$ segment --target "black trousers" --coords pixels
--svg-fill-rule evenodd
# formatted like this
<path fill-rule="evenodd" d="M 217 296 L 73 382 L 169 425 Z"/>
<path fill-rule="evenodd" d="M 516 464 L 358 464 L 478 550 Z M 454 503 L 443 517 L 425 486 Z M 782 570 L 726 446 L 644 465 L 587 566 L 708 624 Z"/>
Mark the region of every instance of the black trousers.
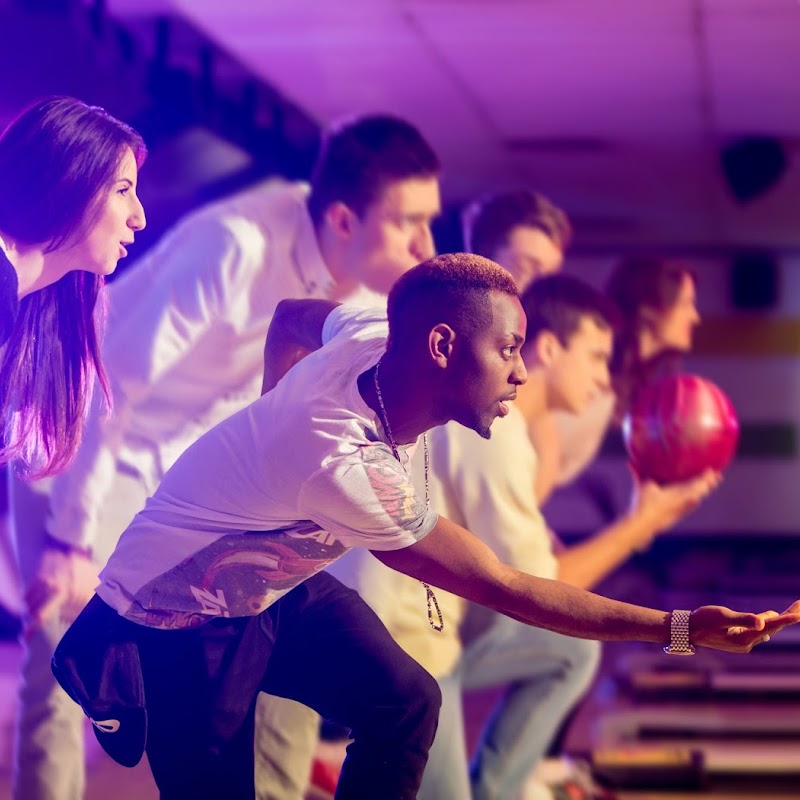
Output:
<path fill-rule="evenodd" d="M 197 629 L 176 631 L 143 628 L 137 634 L 148 718 L 147 755 L 163 800 L 249 800 L 254 797 L 253 739 L 255 702 L 259 691 L 295 699 L 353 731 L 336 795 L 343 800 L 411 800 L 415 798 L 436 728 L 441 697 L 437 682 L 398 646 L 366 603 L 354 592 L 326 573 L 319 573 L 298 586 L 257 617 L 212 620 Z"/>

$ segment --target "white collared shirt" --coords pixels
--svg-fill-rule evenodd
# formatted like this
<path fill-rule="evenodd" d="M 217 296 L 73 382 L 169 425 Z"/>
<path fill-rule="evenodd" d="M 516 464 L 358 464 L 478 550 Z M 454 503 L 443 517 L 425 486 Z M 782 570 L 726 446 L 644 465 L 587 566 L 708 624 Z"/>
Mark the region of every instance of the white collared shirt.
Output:
<path fill-rule="evenodd" d="M 306 205 L 308 186 L 271 181 L 193 212 L 177 224 L 138 264 L 109 287 L 109 321 L 102 354 L 112 384 L 114 411 L 107 417 L 95 409 L 87 423 L 84 441 L 73 465 L 53 482 L 48 530 L 53 537 L 85 548 L 93 545 L 100 508 L 108 501 L 118 463 L 129 466 L 141 475 L 151 493 L 171 465 L 187 447 L 210 428 L 258 398 L 263 374 L 263 351 L 266 333 L 277 303 L 283 298 L 327 298 L 336 285 L 322 258 Z M 374 305 L 378 296 L 366 289 L 347 300 L 362 305 Z"/>

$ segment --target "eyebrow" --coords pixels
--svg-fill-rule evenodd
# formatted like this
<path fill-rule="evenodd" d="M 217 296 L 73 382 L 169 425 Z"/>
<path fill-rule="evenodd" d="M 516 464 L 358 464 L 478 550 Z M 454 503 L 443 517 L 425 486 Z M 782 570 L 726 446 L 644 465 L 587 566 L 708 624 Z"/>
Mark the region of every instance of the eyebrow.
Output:
<path fill-rule="evenodd" d="M 118 178 L 117 183 L 127 183 L 131 188 L 134 185 L 132 180 L 126 177 L 120 177 L 122 178 Z"/>
<path fill-rule="evenodd" d="M 399 217 L 413 221 L 424 221 L 439 216 L 442 212 L 438 210 L 434 212 L 421 212 L 401 213 Z"/>

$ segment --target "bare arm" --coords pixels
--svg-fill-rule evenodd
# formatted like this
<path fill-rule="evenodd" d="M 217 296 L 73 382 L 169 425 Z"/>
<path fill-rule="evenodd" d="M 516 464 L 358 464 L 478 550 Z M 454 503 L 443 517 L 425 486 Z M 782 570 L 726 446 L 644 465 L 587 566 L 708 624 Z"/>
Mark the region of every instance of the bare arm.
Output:
<path fill-rule="evenodd" d="M 648 531 L 641 520 L 630 514 L 620 519 L 587 540 L 566 548 L 558 553 L 558 579 L 578 588 L 590 589 L 628 559 L 635 552 L 642 549 L 641 542 L 643 538 L 652 538 L 652 531 Z"/>
<path fill-rule="evenodd" d="M 662 487 L 650 482 L 635 486 L 632 507 L 629 513 L 587 540 L 562 550 L 558 555 L 558 579 L 579 588 L 590 589 L 633 554 L 645 550 L 650 544 L 655 535 L 671 527 L 695 508 L 719 483 L 720 476 L 709 470 L 700 477 L 684 482 Z"/>
<path fill-rule="evenodd" d="M 529 624 L 577 637 L 606 640 L 634 640 L 664 643 L 669 641 L 670 614 L 605 598 L 559 582 L 533 577 L 501 563 L 487 546 L 467 531 L 441 516 L 434 529 L 418 543 L 400 550 L 372 552 L 388 566 Z M 718 606 L 704 606 L 693 612 L 691 620 L 691 640 L 697 645 L 745 653 L 764 640 L 764 634 L 775 632 L 785 625 L 800 622 L 799 609 L 790 614 L 769 616 L 735 612 Z"/>
<path fill-rule="evenodd" d="M 290 368 L 308 354 L 322 346 L 322 331 L 325 320 L 338 303 L 325 300 L 311 299 L 313 300 L 282 300 L 277 306 L 267 333 L 264 352 L 264 375 L 261 394 L 270 391 Z"/>

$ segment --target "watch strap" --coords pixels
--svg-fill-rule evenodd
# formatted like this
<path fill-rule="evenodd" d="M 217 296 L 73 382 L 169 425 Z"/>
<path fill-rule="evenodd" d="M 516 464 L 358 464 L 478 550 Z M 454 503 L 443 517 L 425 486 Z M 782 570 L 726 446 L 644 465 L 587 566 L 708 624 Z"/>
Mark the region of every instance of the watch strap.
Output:
<path fill-rule="evenodd" d="M 665 653 L 672 655 L 694 655 L 695 649 L 690 642 L 689 633 L 689 622 L 692 612 L 688 610 L 673 610 L 671 615 L 670 626 L 670 643 L 663 648 Z"/>

